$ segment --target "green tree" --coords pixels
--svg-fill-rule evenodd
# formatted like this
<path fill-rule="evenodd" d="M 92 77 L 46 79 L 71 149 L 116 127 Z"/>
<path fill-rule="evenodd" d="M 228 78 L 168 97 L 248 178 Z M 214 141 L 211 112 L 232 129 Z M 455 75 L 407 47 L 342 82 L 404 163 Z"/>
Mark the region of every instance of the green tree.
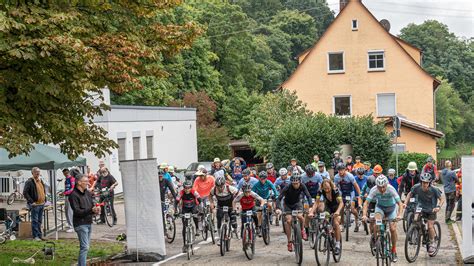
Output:
<path fill-rule="evenodd" d="M 305 13 L 309 15 L 314 19 L 315 25 L 317 32 L 317 36 L 321 36 L 334 19 L 334 12 L 328 7 L 327 1 L 313 0 L 282 0 L 284 6 L 288 9 L 294 9 Z"/>
<path fill-rule="evenodd" d="M 106 131 L 92 122 L 93 117 L 100 115 L 107 107 L 103 104 L 94 106 L 93 101 L 102 97 L 99 89 L 107 85 L 115 93 L 122 93 L 130 90 L 143 88 L 143 81 L 140 77 L 161 77 L 166 75 L 160 62 L 163 55 L 170 56 L 189 46 L 201 30 L 193 23 L 173 24 L 163 24 L 158 19 L 160 14 L 182 2 L 177 0 L 163 2 L 153 1 L 112 1 L 99 5 L 94 1 L 77 1 L 68 2 L 40 1 L 8 1 L 0 4 L 0 146 L 5 147 L 12 156 L 29 152 L 35 143 L 53 143 L 59 145 L 61 151 L 73 158 L 89 150 L 99 156 L 118 146 L 106 137 Z"/>
<path fill-rule="evenodd" d="M 198 161 L 212 161 L 212 159 L 216 157 L 223 158 L 230 158 L 230 150 L 229 146 L 230 140 L 226 127 L 219 127 L 215 124 L 212 125 L 204 127 L 199 127 L 197 130 L 197 135 L 198 139 L 197 143 L 198 147 Z"/>

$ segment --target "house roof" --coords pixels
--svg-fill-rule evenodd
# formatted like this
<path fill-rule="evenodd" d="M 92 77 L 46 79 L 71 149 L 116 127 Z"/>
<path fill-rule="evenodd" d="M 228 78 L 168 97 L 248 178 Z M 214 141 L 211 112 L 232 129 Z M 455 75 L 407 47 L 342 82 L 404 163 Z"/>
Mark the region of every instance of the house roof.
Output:
<path fill-rule="evenodd" d="M 231 140 L 229 144 L 230 147 L 241 147 L 241 146 L 245 147 L 249 147 L 249 142 L 246 140 Z"/>
<path fill-rule="evenodd" d="M 444 135 L 443 133 L 427 126 L 407 119 L 405 118 L 400 118 L 401 124 L 401 125 L 430 135 L 434 137 L 439 138 L 443 137 Z M 383 122 L 385 123 L 386 124 L 393 122 L 393 118 L 389 118 Z"/>
<path fill-rule="evenodd" d="M 399 43 L 398 40 L 399 40 L 416 49 L 421 52 L 420 49 L 397 37 L 391 34 L 384 29 L 385 32 L 390 35 L 395 42 L 401 49 L 411 60 L 414 63 L 421 69 L 423 73 L 424 73 L 433 79 L 433 90 L 434 92 L 441 83 L 440 81 L 433 77 L 417 63 Z M 312 46 L 296 56 L 298 58 L 303 55 L 307 52 L 311 53 L 317 45 L 327 34 L 331 29 L 335 22 L 348 8 L 343 8 L 336 17 L 323 34 Z M 304 63 L 307 58 L 307 55 L 301 63 L 297 66 L 295 70 L 286 81 L 285 81 L 276 88 L 275 91 L 280 90 L 287 81 L 298 71 L 300 65 Z M 355 1 L 349 1 L 348 5 L 353 2 L 358 2 L 368 13 L 374 20 L 378 22 L 377 18 L 376 18 L 360 0 Z M 381 27 L 384 27 L 379 23 L 377 24 Z"/>

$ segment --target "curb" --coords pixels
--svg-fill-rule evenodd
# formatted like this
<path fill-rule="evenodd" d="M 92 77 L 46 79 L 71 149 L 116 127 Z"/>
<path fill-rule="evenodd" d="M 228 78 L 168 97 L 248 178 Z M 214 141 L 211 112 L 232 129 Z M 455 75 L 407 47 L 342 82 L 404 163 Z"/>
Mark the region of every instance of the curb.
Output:
<path fill-rule="evenodd" d="M 461 258 L 465 258 L 463 257 L 462 242 L 462 236 L 459 230 L 457 223 L 453 223 L 452 226 L 456 240 L 459 249 L 460 255 L 461 253 Z"/>

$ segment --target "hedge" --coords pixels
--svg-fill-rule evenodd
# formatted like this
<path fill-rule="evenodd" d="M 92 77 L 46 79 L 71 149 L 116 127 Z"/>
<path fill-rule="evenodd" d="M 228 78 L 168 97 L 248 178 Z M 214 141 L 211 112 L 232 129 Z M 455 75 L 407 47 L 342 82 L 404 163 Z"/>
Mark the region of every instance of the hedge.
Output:
<path fill-rule="evenodd" d="M 422 168 L 426 162 L 426 159 L 431 155 L 424 153 L 400 153 L 398 156 L 399 165 L 398 170 L 399 175 L 401 175 L 405 172 L 409 162 L 413 161 L 416 162 L 418 170 L 419 171 L 421 172 Z M 391 157 L 389 164 L 390 168 L 396 169 L 396 160 L 395 155 L 394 153 Z"/>

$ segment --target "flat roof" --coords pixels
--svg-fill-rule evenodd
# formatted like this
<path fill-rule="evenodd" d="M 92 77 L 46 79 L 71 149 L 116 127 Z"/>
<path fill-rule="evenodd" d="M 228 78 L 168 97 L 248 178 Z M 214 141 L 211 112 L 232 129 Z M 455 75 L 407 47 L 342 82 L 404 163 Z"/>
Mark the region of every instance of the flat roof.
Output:
<path fill-rule="evenodd" d="M 182 111 L 196 111 L 196 108 L 186 107 L 174 107 L 154 106 L 145 106 L 125 105 L 110 105 L 110 108 L 113 109 L 125 109 L 144 110 L 165 110 L 172 111 L 170 110 L 177 111 L 175 110 Z"/>

